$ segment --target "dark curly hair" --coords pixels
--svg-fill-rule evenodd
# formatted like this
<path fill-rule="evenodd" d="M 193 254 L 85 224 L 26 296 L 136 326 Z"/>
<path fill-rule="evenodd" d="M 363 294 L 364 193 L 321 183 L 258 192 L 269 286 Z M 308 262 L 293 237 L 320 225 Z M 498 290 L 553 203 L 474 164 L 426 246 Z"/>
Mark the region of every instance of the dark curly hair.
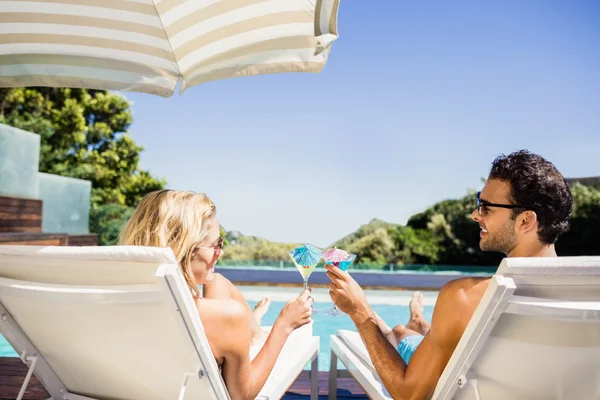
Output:
<path fill-rule="evenodd" d="M 507 156 L 501 155 L 493 161 L 489 177 L 510 183 L 510 200 L 528 210 L 535 211 L 539 222 L 538 237 L 541 242 L 547 244 L 553 244 L 559 236 L 568 230 L 573 206 L 573 198 L 568 184 L 562 175 L 553 164 L 541 157 L 526 150 L 520 150 Z M 512 211 L 514 219 L 522 209 L 516 209 Z"/>

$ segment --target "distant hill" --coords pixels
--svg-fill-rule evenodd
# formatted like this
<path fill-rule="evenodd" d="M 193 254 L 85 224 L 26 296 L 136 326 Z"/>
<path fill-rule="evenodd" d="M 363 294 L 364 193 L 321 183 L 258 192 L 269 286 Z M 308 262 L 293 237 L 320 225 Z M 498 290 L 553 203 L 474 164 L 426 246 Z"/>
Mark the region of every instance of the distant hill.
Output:
<path fill-rule="evenodd" d="M 298 243 L 283 243 L 275 242 L 256 236 L 246 236 L 238 231 L 226 231 L 225 238 L 226 245 L 223 257 L 224 260 L 241 261 L 256 260 L 279 261 L 289 261 L 288 251 L 298 246 Z"/>
<path fill-rule="evenodd" d="M 358 255 L 357 263 L 384 265 L 384 264 L 427 264 L 438 263 L 452 265 L 496 265 L 502 257 L 500 253 L 482 253 L 479 249 L 479 228 L 470 218 L 475 202 L 474 192 L 470 192 L 462 198 L 441 201 L 410 218 L 405 226 L 375 219 L 331 244 L 328 248 L 336 246 Z M 572 228 L 559 242 L 561 253 L 565 255 L 572 254 L 600 254 L 600 246 L 596 245 L 597 239 L 589 239 L 589 229 L 594 230 L 600 223 L 595 222 L 594 218 L 600 218 L 600 177 L 568 178 L 576 201 L 575 213 Z M 227 245 L 225 249 L 224 260 L 241 261 L 280 261 L 289 262 L 288 251 L 300 245 L 300 243 L 281 243 L 254 236 L 246 236 L 237 231 L 228 231 L 225 235 Z"/>
<path fill-rule="evenodd" d="M 354 232 L 351 233 L 338 240 L 331 245 L 331 247 L 335 246 L 339 248 L 347 248 L 352 243 L 356 241 L 365 236 L 372 234 L 381 229 L 386 230 L 400 226 L 399 224 L 389 223 L 379 219 L 372 219 L 368 224 L 362 225 Z"/>

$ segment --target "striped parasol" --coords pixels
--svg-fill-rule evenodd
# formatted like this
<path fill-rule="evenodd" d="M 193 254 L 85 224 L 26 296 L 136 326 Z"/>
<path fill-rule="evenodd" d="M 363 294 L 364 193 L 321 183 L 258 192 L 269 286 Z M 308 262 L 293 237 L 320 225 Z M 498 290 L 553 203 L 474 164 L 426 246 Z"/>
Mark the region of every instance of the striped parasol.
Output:
<path fill-rule="evenodd" d="M 172 95 L 181 78 L 181 93 L 188 87 L 210 81 L 243 76 L 290 72 L 320 72 L 326 63 L 333 42 L 337 37 L 337 19 L 339 0 L 32 0 L 0 0 L 0 87 L 40 86 L 67 87 L 145 92 L 167 97 Z"/>
<path fill-rule="evenodd" d="M 311 244 L 306 244 L 295 248 L 292 257 L 296 263 L 302 266 L 312 266 L 318 264 L 322 256 L 322 251 L 316 247 Z"/>

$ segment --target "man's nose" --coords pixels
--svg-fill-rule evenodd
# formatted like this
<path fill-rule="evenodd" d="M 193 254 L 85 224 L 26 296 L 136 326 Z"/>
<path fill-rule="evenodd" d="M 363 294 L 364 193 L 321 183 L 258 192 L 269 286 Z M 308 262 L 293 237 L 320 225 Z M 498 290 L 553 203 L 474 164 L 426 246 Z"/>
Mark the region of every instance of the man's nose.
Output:
<path fill-rule="evenodd" d="M 479 222 L 481 221 L 481 218 L 479 214 L 478 209 L 474 209 L 472 212 L 471 216 L 474 221 Z"/>

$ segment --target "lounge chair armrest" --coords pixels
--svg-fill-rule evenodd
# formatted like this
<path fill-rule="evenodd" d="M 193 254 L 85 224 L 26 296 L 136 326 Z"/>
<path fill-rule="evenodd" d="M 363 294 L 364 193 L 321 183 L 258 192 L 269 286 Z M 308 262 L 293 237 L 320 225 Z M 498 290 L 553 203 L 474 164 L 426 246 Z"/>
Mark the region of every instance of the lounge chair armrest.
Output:
<path fill-rule="evenodd" d="M 567 301 L 519 296 L 514 296 L 509 300 L 506 313 L 521 315 L 525 315 L 564 320 L 584 322 L 600 322 L 600 302 L 594 301 Z"/>

